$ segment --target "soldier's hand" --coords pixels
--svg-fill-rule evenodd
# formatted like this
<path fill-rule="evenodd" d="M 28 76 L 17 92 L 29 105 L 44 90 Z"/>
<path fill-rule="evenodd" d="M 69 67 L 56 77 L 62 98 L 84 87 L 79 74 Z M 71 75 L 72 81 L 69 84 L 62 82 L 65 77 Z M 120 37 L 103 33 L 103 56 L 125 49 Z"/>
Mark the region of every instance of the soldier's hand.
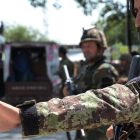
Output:
<path fill-rule="evenodd" d="M 114 137 L 113 125 L 112 125 L 107 129 L 106 133 L 106 137 L 109 139 L 115 138 Z"/>
<path fill-rule="evenodd" d="M 119 78 L 118 81 L 119 85 L 120 84 L 126 83 L 128 78 L 126 77 L 122 77 L 124 78 Z"/>
<path fill-rule="evenodd" d="M 64 86 L 63 90 L 63 94 L 64 96 L 68 96 L 68 93 L 67 86 Z"/>

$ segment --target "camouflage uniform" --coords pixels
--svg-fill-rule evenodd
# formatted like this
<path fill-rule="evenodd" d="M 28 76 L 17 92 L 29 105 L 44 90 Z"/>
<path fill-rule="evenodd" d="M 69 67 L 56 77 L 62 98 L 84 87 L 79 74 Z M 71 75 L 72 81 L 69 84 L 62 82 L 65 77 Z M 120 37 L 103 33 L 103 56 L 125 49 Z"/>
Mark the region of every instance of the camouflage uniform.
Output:
<path fill-rule="evenodd" d="M 120 80 L 122 77 L 124 80 L 122 82 L 118 81 L 119 84 L 125 84 L 127 82 L 129 73 L 130 65 L 132 58 L 133 57 L 129 54 L 122 54 L 120 58 L 120 61 L 123 61 L 121 62 L 120 63 L 120 68 L 118 70 Z M 123 62 L 124 61 L 125 61 L 125 65 L 121 63 Z"/>
<path fill-rule="evenodd" d="M 78 81 L 76 87 L 82 87 L 82 89 L 84 92 L 90 89 L 96 89 L 103 88 L 107 86 L 111 85 L 117 81 L 118 74 L 116 70 L 113 66 L 109 64 L 104 62 L 104 58 L 103 56 L 100 60 L 96 61 L 96 63 L 92 66 L 87 66 L 86 70 L 82 73 L 80 77 L 78 77 Z M 102 140 L 107 139 L 106 136 L 106 131 L 109 126 L 105 126 L 98 128 L 89 130 L 85 130 L 87 139 L 90 140 L 90 139 L 93 140 L 93 139 L 97 140 L 98 137 L 98 140 Z"/>
<path fill-rule="evenodd" d="M 103 56 L 99 58 L 98 58 L 93 61 L 94 63 L 95 64 L 91 66 L 89 65 L 86 67 L 85 72 L 84 70 L 78 78 L 77 76 L 77 82 L 76 87 L 80 89 L 81 87 L 80 93 L 81 91 L 85 92 L 90 89 L 97 89 L 106 87 L 111 85 L 117 82 L 118 78 L 118 73 L 116 69 L 111 65 L 110 64 L 105 62 L 105 57 Z M 80 44 L 81 46 L 81 43 L 87 41 L 92 40 L 98 42 L 96 43 L 100 42 L 97 40 L 103 40 L 100 46 L 105 48 L 107 47 L 107 43 L 104 34 L 102 33 L 99 34 L 99 30 L 92 28 L 94 29 L 89 29 L 88 31 L 84 31 Z M 106 140 L 106 131 L 109 126 L 105 126 L 98 128 L 89 130 L 85 130 L 87 140 Z M 78 140 L 78 136 L 74 139 L 77 140 Z M 91 37 L 94 36 L 94 38 Z M 98 38 L 95 38 L 96 37 Z"/>
<path fill-rule="evenodd" d="M 94 65 L 90 66 L 88 65 L 85 70 L 81 73 L 81 75 L 77 77 L 77 82 L 76 87 L 82 87 L 83 91 L 85 92 L 86 90 L 93 89 L 103 88 L 107 86 L 111 85 L 117 82 L 118 74 L 116 70 L 113 66 L 108 63 L 105 63 L 104 59 L 106 58 L 102 57 L 100 59 L 96 61 Z"/>
<path fill-rule="evenodd" d="M 127 84 L 127 87 L 123 85 L 116 84 L 106 88 L 94 90 L 90 90 L 85 93 L 74 96 L 69 96 L 62 99 L 54 98 L 47 102 L 41 102 L 36 104 L 35 101 L 28 101 L 23 104 L 18 106 L 20 109 L 20 113 L 22 132 L 22 138 L 26 138 L 44 135 L 48 135 L 62 131 L 68 131 L 82 129 L 88 129 L 95 128 L 107 125 L 110 125 L 114 123 L 123 123 L 132 122 L 136 124 L 140 124 L 140 98 L 139 100 L 140 85 L 135 81 L 131 81 L 133 82 Z"/>

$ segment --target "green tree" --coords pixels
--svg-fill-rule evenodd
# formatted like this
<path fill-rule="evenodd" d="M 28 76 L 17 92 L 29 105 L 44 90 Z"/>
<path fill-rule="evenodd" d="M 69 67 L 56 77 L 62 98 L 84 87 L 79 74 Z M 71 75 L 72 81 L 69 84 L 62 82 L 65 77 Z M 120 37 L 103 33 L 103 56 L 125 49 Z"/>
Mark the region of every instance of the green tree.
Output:
<path fill-rule="evenodd" d="M 46 3 L 47 3 L 47 0 L 28 0 L 33 7 L 45 7 Z"/>
<path fill-rule="evenodd" d="M 5 27 L 4 36 L 6 39 L 6 41 L 11 42 L 35 42 L 48 41 L 47 37 L 39 32 L 39 31 L 30 27 L 25 27 L 21 25 L 15 25 L 13 26 L 7 26 Z"/>
<path fill-rule="evenodd" d="M 32 6 L 36 8 L 39 7 L 46 8 L 46 6 L 47 0 L 28 0 Z M 58 1 L 60 0 L 55 0 L 53 4 L 53 5 L 57 10 L 61 8 L 61 6 Z"/>
<path fill-rule="evenodd" d="M 79 7 L 83 8 L 83 11 L 85 15 L 92 15 L 93 10 L 97 8 L 99 8 L 97 7 L 101 4 L 110 4 L 108 5 L 113 4 L 113 0 L 74 0 L 78 3 L 78 7 Z"/>
<path fill-rule="evenodd" d="M 99 22 L 98 20 L 95 24 L 98 26 L 103 27 L 104 32 L 106 35 L 106 36 L 108 43 L 109 46 L 114 44 L 115 43 L 120 42 L 125 43 L 125 25 L 126 13 L 125 15 L 126 8 L 123 4 L 117 1 L 112 4 L 108 3 L 103 7 L 101 12 L 100 13 L 100 17 Z"/>
<path fill-rule="evenodd" d="M 111 46 L 116 43 L 121 42 L 124 44 L 126 44 L 126 20 L 125 18 L 120 22 L 118 22 L 114 23 L 110 21 L 112 20 L 108 21 L 104 20 L 105 19 L 100 20 L 97 22 L 96 23 L 97 27 L 103 27 L 102 29 L 104 32 L 106 36 L 107 40 L 109 46 Z M 134 26 L 130 27 L 132 28 L 131 32 L 132 40 L 132 44 L 139 44 L 137 36 L 137 30 Z M 132 23 L 130 24 L 134 25 L 135 20 L 136 19 L 132 18 Z"/>
<path fill-rule="evenodd" d="M 77 2 L 78 6 L 79 7 L 83 8 L 83 11 L 85 15 L 91 15 L 93 10 L 93 9 L 98 8 L 96 7 L 100 4 L 107 3 L 112 4 L 113 2 L 113 0 L 73 0 Z M 45 8 L 46 6 L 47 0 L 28 0 L 32 6 L 36 8 L 37 7 L 41 7 Z M 59 4 L 59 0 L 54 0 L 53 6 L 57 9 L 61 8 L 61 4 Z"/>
<path fill-rule="evenodd" d="M 101 27 L 105 34 L 108 42 L 108 45 L 111 46 L 115 43 L 122 42 L 124 44 L 126 44 L 126 6 L 125 6 L 121 3 L 117 1 L 112 4 L 108 4 L 108 3 L 103 7 L 101 12 L 100 13 L 100 19 L 95 23 L 93 23 L 97 25 L 96 26 L 100 28 Z M 132 38 L 132 44 L 138 44 L 137 36 L 136 31 L 136 29 L 133 25 L 132 28 L 131 34 Z M 132 18 L 131 24 L 134 25 L 135 20 L 136 19 Z"/>
<path fill-rule="evenodd" d="M 85 15 L 92 15 L 93 11 L 101 6 L 102 6 L 102 8 L 100 12 L 100 16 L 99 20 L 95 23 L 98 27 L 102 27 L 102 28 L 106 35 L 109 47 L 110 46 L 114 44 L 114 43 L 121 42 L 124 44 L 126 44 L 126 6 L 121 3 L 121 2 L 113 0 L 75 0 L 80 8 L 83 8 L 83 11 Z M 45 7 L 47 0 L 29 0 L 32 6 L 37 7 Z M 132 40 L 132 44 L 138 44 L 136 32 L 136 29 L 133 25 L 132 28 L 132 34 L 131 32 Z M 59 0 L 54 0 L 54 2 L 53 6 L 55 5 L 56 8 L 59 7 Z M 132 26 L 134 23 L 134 18 L 132 18 Z"/>
<path fill-rule="evenodd" d="M 112 51 L 111 55 L 112 59 L 116 60 L 120 58 L 121 54 L 124 54 L 129 53 L 128 46 L 126 45 L 121 44 L 123 43 L 117 43 L 112 46 Z"/>

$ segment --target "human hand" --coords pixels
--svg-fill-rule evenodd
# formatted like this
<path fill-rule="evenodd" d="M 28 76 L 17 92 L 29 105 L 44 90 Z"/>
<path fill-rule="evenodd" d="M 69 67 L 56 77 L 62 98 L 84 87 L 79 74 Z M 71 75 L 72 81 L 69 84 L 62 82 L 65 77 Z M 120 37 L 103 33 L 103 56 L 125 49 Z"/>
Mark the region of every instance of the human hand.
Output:
<path fill-rule="evenodd" d="M 119 78 L 118 81 L 118 83 L 122 84 L 127 82 L 127 77 L 122 77 L 124 78 Z"/>
<path fill-rule="evenodd" d="M 63 94 L 64 96 L 68 96 L 68 93 L 67 86 L 64 86 L 63 90 Z"/>
<path fill-rule="evenodd" d="M 113 125 L 112 125 L 107 129 L 106 133 L 106 137 L 109 139 L 112 139 L 114 136 Z"/>

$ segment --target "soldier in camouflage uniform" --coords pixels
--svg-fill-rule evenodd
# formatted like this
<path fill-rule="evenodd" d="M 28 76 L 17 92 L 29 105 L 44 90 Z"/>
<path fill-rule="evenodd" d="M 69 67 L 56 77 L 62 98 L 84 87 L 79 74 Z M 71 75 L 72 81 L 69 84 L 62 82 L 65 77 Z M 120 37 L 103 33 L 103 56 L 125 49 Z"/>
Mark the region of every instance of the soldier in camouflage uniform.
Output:
<path fill-rule="evenodd" d="M 127 81 L 129 73 L 130 66 L 132 58 L 133 57 L 129 54 L 122 54 L 120 58 L 120 66 L 118 70 L 119 74 L 119 76 L 118 83 L 121 84 L 125 84 Z"/>
<path fill-rule="evenodd" d="M 62 59 L 60 62 L 59 69 L 55 74 L 59 75 L 62 80 L 63 84 L 64 83 L 66 79 L 65 78 L 64 72 L 63 69 L 63 65 L 67 65 L 68 70 L 69 72 L 69 74 L 72 78 L 74 71 L 74 64 L 68 59 L 66 55 L 67 53 L 66 49 L 64 47 L 60 47 L 59 50 L 59 57 L 63 58 Z"/>
<path fill-rule="evenodd" d="M 118 70 L 119 74 L 119 76 L 118 83 L 121 84 L 125 84 L 127 82 L 129 73 L 130 66 L 132 58 L 133 57 L 129 54 L 122 54 L 120 57 L 120 66 Z M 111 135 L 110 137 L 113 137 L 112 131 L 111 133 L 110 131 L 113 130 L 113 125 L 111 125 L 107 130 L 107 132 L 109 132 L 109 134 L 107 133 L 107 135 Z"/>
<path fill-rule="evenodd" d="M 66 55 L 67 53 L 66 49 L 64 47 L 60 47 L 59 50 L 59 57 L 63 58 L 62 59 L 60 62 L 59 69 L 56 73 L 53 74 L 59 75 L 62 81 L 62 87 L 60 91 L 60 98 L 63 98 L 63 95 L 62 90 L 65 84 L 66 79 L 64 73 L 63 66 L 66 65 L 68 69 L 69 74 L 72 78 L 73 77 L 74 71 L 74 64 L 68 59 Z"/>
<path fill-rule="evenodd" d="M 85 92 L 90 89 L 94 89 L 103 88 L 107 86 L 111 85 L 117 82 L 118 74 L 116 70 L 113 66 L 108 63 L 105 62 L 105 58 L 103 55 L 104 50 L 107 48 L 107 44 L 105 36 L 101 31 L 94 27 L 93 28 L 86 30 L 83 31 L 83 34 L 81 38 L 80 45 L 80 46 L 88 64 L 86 68 L 77 78 L 76 89 L 79 89 L 79 93 L 84 92 Z M 110 126 L 106 126 L 98 128 L 95 129 L 85 130 L 86 134 L 86 139 L 89 140 L 106 140 L 106 129 Z M 79 140 L 79 137 L 78 132 L 77 132 L 75 140 Z"/>
<path fill-rule="evenodd" d="M 18 106 L 19 109 L 0 101 L 0 131 L 8 131 L 13 129 L 20 125 L 21 125 L 22 129 L 22 134 L 23 138 L 34 137 L 43 135 L 47 135 L 55 133 L 62 131 L 68 131 L 82 129 L 88 129 L 100 127 L 106 125 L 110 125 L 114 123 L 127 123 L 132 122 L 136 125 L 140 124 L 140 100 L 139 96 L 140 92 L 140 77 L 136 77 L 130 81 L 125 85 L 121 85 L 117 84 L 107 87 L 103 89 L 93 90 L 89 90 L 85 93 L 74 96 L 65 97 L 62 100 L 57 98 L 51 100 L 47 102 L 35 103 L 35 101 L 28 101 L 23 104 Z M 137 11 L 138 17 L 137 19 L 140 23 L 140 13 L 139 9 L 140 5 L 140 1 L 136 0 L 136 4 L 135 6 Z"/>

